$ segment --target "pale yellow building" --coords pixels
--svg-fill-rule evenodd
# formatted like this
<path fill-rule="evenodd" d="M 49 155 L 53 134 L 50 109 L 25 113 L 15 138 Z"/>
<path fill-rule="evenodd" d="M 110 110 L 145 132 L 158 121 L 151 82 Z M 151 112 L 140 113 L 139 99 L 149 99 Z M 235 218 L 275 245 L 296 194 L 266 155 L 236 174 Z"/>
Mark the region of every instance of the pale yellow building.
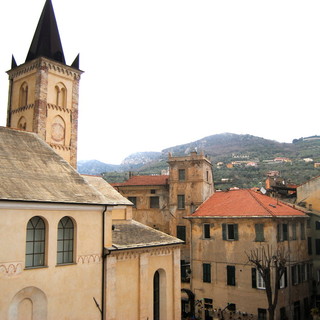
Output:
<path fill-rule="evenodd" d="M 320 176 L 312 179 L 302 184 L 297 187 L 297 193 L 296 204 L 304 208 L 310 217 L 309 227 L 310 226 L 308 238 L 308 251 L 313 260 L 313 276 L 314 280 L 313 285 L 313 289 L 315 304 L 320 310 Z"/>
<path fill-rule="evenodd" d="M 190 289 L 197 303 L 195 311 L 187 301 L 182 308 L 185 314 L 192 311 L 202 319 L 209 320 L 222 318 L 222 310 L 224 310 L 224 316 L 233 319 L 245 319 L 250 316 L 254 319 L 267 319 L 268 307 L 264 283 L 256 268 L 248 263 L 247 253 L 250 254 L 251 250 L 260 250 L 269 246 L 273 252 L 278 248 L 283 248 L 287 261 L 286 272 L 279 284 L 279 295 L 275 318 L 280 320 L 291 319 L 308 319 L 311 305 L 312 261 L 307 249 L 307 224 L 308 216 L 303 212 L 275 199 L 251 190 L 236 190 L 225 192 L 216 192 L 193 213 L 186 218 L 190 223 L 192 244 L 191 245 L 191 278 Z M 237 312 L 234 318 L 227 309 L 228 305 Z"/>
<path fill-rule="evenodd" d="M 132 220 L 132 203 L 122 196 L 100 177 L 81 176 L 76 170 L 78 87 L 81 72 L 78 57 L 71 66 L 66 66 L 51 1 L 46 0 L 26 61 L 18 67 L 13 58 L 12 69 L 8 71 L 10 82 L 7 124 L 8 128 L 0 127 L 0 289 L 0 319 L 11 320 L 53 320 L 60 319 L 77 320 L 104 319 L 113 320 L 124 319 L 177 320 L 181 318 L 180 295 L 180 240 Z"/>

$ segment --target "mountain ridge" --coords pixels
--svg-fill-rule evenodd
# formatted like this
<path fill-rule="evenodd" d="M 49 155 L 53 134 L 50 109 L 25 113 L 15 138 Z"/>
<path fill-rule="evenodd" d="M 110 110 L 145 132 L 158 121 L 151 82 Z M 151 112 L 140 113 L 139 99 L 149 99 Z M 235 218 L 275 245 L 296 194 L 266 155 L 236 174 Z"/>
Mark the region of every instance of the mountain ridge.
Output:
<path fill-rule="evenodd" d="M 309 178 L 319 175 L 320 171 L 313 168 L 310 163 L 302 165 L 303 159 L 308 158 L 312 158 L 313 162 L 320 162 L 320 136 L 316 136 L 294 139 L 292 143 L 285 143 L 267 139 L 247 134 L 222 133 L 209 136 L 203 138 L 192 142 L 163 149 L 161 152 L 140 152 L 134 153 L 125 158 L 120 165 L 109 165 L 105 164 L 105 171 L 101 171 L 102 167 L 90 167 L 94 162 L 90 162 L 84 173 L 84 166 L 78 169 L 80 173 L 93 174 L 102 174 L 108 182 L 120 182 L 128 178 L 125 172 L 133 171 L 137 174 L 159 174 L 168 168 L 167 162 L 169 152 L 174 156 L 180 156 L 187 155 L 192 151 L 202 152 L 209 158 L 213 165 L 216 182 L 220 179 L 236 182 L 241 187 L 249 186 L 251 178 L 254 185 L 261 184 L 268 170 L 277 170 L 288 175 L 291 180 L 295 180 L 300 183 Z M 229 171 L 225 168 L 227 163 L 237 162 L 241 161 L 250 161 L 259 165 L 252 168 L 235 168 Z M 272 161 L 276 158 L 287 158 L 291 159 L 291 167 L 287 164 L 278 164 Z M 224 167 L 215 168 L 217 163 L 223 163 Z M 295 172 L 299 177 L 296 179 L 293 168 L 295 168 Z M 268 165 L 264 164 L 268 161 Z"/>

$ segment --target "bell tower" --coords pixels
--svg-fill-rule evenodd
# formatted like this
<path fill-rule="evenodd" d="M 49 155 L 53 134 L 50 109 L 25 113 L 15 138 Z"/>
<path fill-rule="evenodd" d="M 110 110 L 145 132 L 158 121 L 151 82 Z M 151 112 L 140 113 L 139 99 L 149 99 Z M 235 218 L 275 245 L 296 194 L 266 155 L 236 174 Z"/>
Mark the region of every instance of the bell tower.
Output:
<path fill-rule="evenodd" d="M 79 68 L 79 54 L 70 67 L 66 64 L 62 46 L 51 0 L 46 0 L 44 7 L 26 58 L 25 62 L 18 66 L 13 56 L 11 68 L 7 73 L 9 77 L 9 91 L 7 115 L 7 127 L 35 132 L 59 154 L 75 168 L 77 163 L 77 134 L 78 112 L 79 83 L 82 72 Z"/>

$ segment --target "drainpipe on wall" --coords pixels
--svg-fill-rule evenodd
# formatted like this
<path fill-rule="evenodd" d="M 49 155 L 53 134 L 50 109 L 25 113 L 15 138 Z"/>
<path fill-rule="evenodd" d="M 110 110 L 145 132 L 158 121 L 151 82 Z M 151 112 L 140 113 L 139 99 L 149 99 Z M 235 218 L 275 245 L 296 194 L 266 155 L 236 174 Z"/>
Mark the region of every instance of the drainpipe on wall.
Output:
<path fill-rule="evenodd" d="M 105 272 L 106 262 L 107 256 L 111 253 L 109 250 L 104 247 L 105 235 L 105 215 L 108 206 L 105 206 L 105 207 L 102 213 L 102 282 L 101 291 L 102 289 L 101 296 L 101 320 L 105 320 L 106 319 L 105 314 L 105 300 L 106 282 Z"/>

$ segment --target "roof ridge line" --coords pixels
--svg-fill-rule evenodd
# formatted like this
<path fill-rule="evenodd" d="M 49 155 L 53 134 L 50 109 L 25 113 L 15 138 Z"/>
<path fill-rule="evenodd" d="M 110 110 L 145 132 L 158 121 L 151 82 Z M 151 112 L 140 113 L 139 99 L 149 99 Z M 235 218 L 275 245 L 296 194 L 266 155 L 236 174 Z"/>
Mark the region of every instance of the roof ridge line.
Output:
<path fill-rule="evenodd" d="M 249 190 L 247 190 L 252 197 L 265 209 L 269 214 L 270 212 L 270 215 L 274 217 L 275 216 L 276 216 L 273 212 L 260 201 L 253 193 L 253 191 Z"/>

